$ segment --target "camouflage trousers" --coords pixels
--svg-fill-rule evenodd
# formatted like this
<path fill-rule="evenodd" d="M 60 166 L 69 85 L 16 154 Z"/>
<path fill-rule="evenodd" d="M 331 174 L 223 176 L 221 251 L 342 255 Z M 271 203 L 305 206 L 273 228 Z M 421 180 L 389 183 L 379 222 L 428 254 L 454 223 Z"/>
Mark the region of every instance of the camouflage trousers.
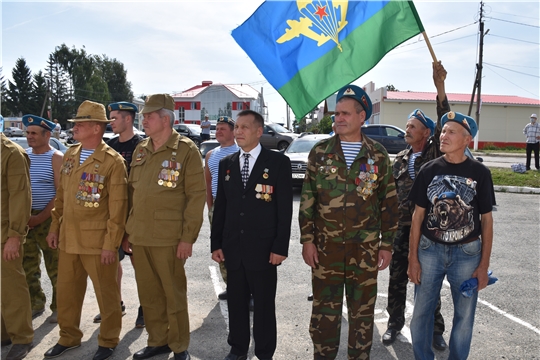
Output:
<path fill-rule="evenodd" d="M 47 273 L 52 285 L 52 299 L 50 307 L 51 311 L 56 311 L 57 307 L 56 300 L 56 286 L 58 271 L 58 250 L 54 250 L 49 247 L 46 241 L 52 219 L 50 218 L 42 223 L 30 230 L 26 238 L 26 242 L 24 245 L 24 252 L 23 265 L 30 294 L 32 310 L 40 310 L 45 308 L 46 298 L 40 283 L 41 277 L 41 270 L 40 268 L 42 252 Z M 40 210 L 32 210 L 32 215 L 40 214 Z"/>
<path fill-rule="evenodd" d="M 410 226 L 400 226 L 394 242 L 392 259 L 390 265 L 390 274 L 388 294 L 388 305 L 386 309 L 389 315 L 388 328 L 399 330 L 403 328 L 405 321 L 406 296 L 408 281 L 408 277 L 407 272 L 408 268 L 409 238 Z M 443 334 L 445 329 L 444 320 L 440 312 L 441 308 L 441 301 L 439 296 L 438 304 L 434 314 L 434 334 Z"/>
<path fill-rule="evenodd" d="M 314 360 L 335 359 L 339 349 L 342 316 L 343 296 L 344 289 L 346 294 L 349 330 L 348 334 L 348 359 L 368 359 L 372 345 L 374 313 L 377 290 L 377 276 L 378 242 L 347 244 L 326 242 L 317 246 L 319 259 L 319 263 L 316 269 L 312 269 L 313 303 L 312 313 L 309 331 L 314 345 Z"/>
<path fill-rule="evenodd" d="M 219 263 L 220 272 L 224 281 L 226 285 L 227 283 L 227 270 L 225 265 L 225 261 L 223 261 Z M 212 206 L 208 211 L 208 218 L 211 226 L 212 223 L 214 206 L 213 204 Z"/>

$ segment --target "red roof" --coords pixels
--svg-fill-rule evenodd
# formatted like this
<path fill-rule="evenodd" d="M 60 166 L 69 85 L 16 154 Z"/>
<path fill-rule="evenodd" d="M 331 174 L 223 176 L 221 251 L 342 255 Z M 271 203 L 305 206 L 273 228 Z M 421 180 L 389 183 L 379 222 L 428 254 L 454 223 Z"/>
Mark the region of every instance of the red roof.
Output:
<path fill-rule="evenodd" d="M 516 96 L 504 95 L 494 95 L 482 94 L 482 102 L 486 104 L 522 105 L 540 105 L 540 100 Z M 386 99 L 392 101 L 436 101 L 436 92 L 413 92 L 391 91 L 387 91 Z M 471 98 L 471 94 L 465 94 L 447 93 L 448 101 L 452 103 L 470 103 Z M 475 100 L 476 102 L 476 95 Z"/>

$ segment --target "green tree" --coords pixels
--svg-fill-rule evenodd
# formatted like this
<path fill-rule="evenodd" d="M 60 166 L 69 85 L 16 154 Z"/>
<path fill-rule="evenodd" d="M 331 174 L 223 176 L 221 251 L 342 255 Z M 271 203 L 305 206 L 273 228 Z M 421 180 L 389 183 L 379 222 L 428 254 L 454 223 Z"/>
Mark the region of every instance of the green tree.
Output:
<path fill-rule="evenodd" d="M 8 85 L 6 99 L 8 110 L 12 115 L 17 116 L 29 113 L 33 109 L 32 92 L 33 89 L 32 74 L 30 69 L 27 65 L 25 59 L 21 57 L 17 60 L 14 68 L 12 72 L 13 83 L 8 79 Z"/>
<path fill-rule="evenodd" d="M 9 112 L 6 100 L 7 92 L 6 82 L 3 75 L 3 69 L 4 68 L 0 67 L 0 112 L 2 115 L 6 116 L 10 113 Z"/>
<path fill-rule="evenodd" d="M 134 96 L 131 87 L 131 83 L 127 79 L 127 71 L 122 63 L 115 59 L 109 59 L 106 55 L 102 55 L 101 59 L 97 59 L 98 66 L 107 85 L 110 96 L 110 102 L 127 101 L 132 101 Z"/>
<path fill-rule="evenodd" d="M 332 123 L 330 115 L 327 115 L 323 117 L 318 124 L 318 127 L 319 133 L 324 134 L 329 134 L 332 130 Z"/>
<path fill-rule="evenodd" d="M 73 118 L 77 110 L 77 106 L 69 90 L 69 75 L 65 69 L 61 65 L 57 54 L 51 53 L 49 56 L 47 68 L 46 78 L 48 81 L 51 93 L 50 93 L 52 112 L 52 119 L 57 118 L 59 122 L 64 128 L 68 119 Z"/>
<path fill-rule="evenodd" d="M 47 82 L 45 77 L 41 69 L 39 72 L 33 75 L 33 80 L 32 99 L 33 107 L 30 111 L 30 113 L 43 117 L 46 110 L 47 109 L 43 106 L 46 100 L 47 94 Z"/>
<path fill-rule="evenodd" d="M 395 86 L 391 84 L 389 84 L 386 86 L 386 90 L 388 91 L 395 92 L 400 91 L 396 88 L 395 87 Z"/>

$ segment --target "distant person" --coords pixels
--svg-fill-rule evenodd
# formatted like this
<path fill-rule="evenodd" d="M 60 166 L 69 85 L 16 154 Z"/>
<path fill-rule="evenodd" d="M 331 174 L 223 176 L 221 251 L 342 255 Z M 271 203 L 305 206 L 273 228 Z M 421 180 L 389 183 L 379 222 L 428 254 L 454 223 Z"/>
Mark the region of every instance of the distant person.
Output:
<path fill-rule="evenodd" d="M 530 117 L 530 123 L 525 126 L 523 132 L 526 137 L 526 157 L 527 155 L 526 164 L 526 170 L 530 170 L 531 154 L 534 150 L 535 160 L 535 166 L 537 170 L 540 170 L 539 148 L 540 146 L 540 125 L 537 121 L 537 115 L 533 113 Z"/>
<path fill-rule="evenodd" d="M 22 148 L 7 138 L 4 133 L 0 133 L 1 177 L 0 181 L 1 189 L 1 265 L 1 347 L 13 344 L 7 354 L 6 360 L 24 359 L 32 347 L 34 332 L 32 325 L 32 313 L 30 297 L 23 267 L 23 245 L 27 231 L 27 225 L 31 215 L 31 190 L 29 172 L 29 158 Z"/>
<path fill-rule="evenodd" d="M 80 325 L 83 304 L 87 286 L 87 278 L 91 279 L 102 319 L 98 336 L 98 348 L 92 360 L 104 360 L 110 357 L 118 344 L 122 323 L 122 314 L 117 282 L 118 250 L 124 236 L 128 205 L 127 180 L 127 173 L 123 158 L 114 150 L 102 141 L 108 121 L 103 104 L 86 100 L 80 105 L 75 118 L 68 121 L 74 122 L 73 134 L 79 144 L 70 147 L 65 154 L 54 208 L 52 212 L 52 222 L 47 241 L 52 249 L 59 249 L 58 275 L 57 287 L 58 319 L 60 337 L 57 344 L 50 348 L 45 354 L 45 358 L 55 358 L 70 350 L 80 346 L 83 336 Z"/>
<path fill-rule="evenodd" d="M 234 134 L 240 150 L 220 160 L 218 186 L 211 232 L 211 243 L 212 259 L 219 263 L 226 260 L 229 321 L 229 333 L 227 341 L 230 346 L 230 352 L 223 360 L 247 360 L 250 341 L 250 327 L 249 303 L 251 294 L 254 302 L 253 325 L 254 351 L 257 358 L 263 360 L 272 360 L 277 344 L 277 324 L 275 310 L 275 302 L 277 282 L 277 267 L 287 258 L 288 254 L 293 206 L 292 179 L 290 160 L 283 154 L 261 147 L 260 140 L 263 133 L 264 121 L 260 114 L 251 110 L 242 110 L 236 120 Z"/>
<path fill-rule="evenodd" d="M 205 174 L 207 195 L 206 200 L 208 208 L 208 214 L 210 225 L 212 224 L 213 216 L 214 203 L 217 194 L 219 162 L 225 157 L 236 152 L 240 149 L 236 143 L 234 137 L 234 128 L 235 122 L 231 117 L 223 116 L 218 118 L 216 126 L 216 140 L 219 142 L 220 146 L 208 152 L 205 159 Z M 221 274 L 226 285 L 227 283 L 227 271 L 224 261 L 219 263 Z M 218 295 L 218 300 L 227 300 L 227 289 Z"/>
<path fill-rule="evenodd" d="M 211 123 L 209 120 L 209 115 L 207 114 L 206 113 L 204 121 L 202 122 L 200 126 L 201 128 L 201 138 L 203 142 L 208 140 L 210 139 Z"/>
<path fill-rule="evenodd" d="M 29 147 L 26 151 L 30 159 L 30 177 L 32 192 L 32 215 L 28 223 L 29 230 L 24 247 L 24 255 L 23 264 L 30 293 L 33 319 L 38 316 L 45 310 L 46 297 L 40 282 L 41 276 L 41 260 L 43 255 L 46 270 L 52 286 L 52 298 L 50 306 L 52 313 L 48 322 L 57 323 L 57 312 L 56 289 L 58 270 L 58 250 L 49 248 L 46 239 L 52 222 L 51 213 L 56 195 L 56 189 L 59 185 L 60 171 L 63 159 L 63 154 L 52 147 L 49 143 L 55 124 L 48 120 L 32 115 L 25 115 L 21 120 L 26 127 L 26 136 Z"/>
<path fill-rule="evenodd" d="M 60 138 L 61 130 L 61 125 L 59 124 L 57 119 L 54 119 L 53 121 L 55 125 L 55 126 L 52 133 L 53 137 L 56 137 L 54 138 L 58 139 Z"/>
<path fill-rule="evenodd" d="M 440 150 L 445 154 L 425 164 L 417 175 L 408 198 L 415 204 L 410 233 L 408 277 L 415 285 L 415 302 L 411 325 L 412 344 L 415 359 L 434 360 L 432 345 L 434 326 L 434 313 L 437 306 L 443 281 L 446 278 L 450 285 L 454 309 L 454 313 L 450 338 L 448 359 L 466 359 L 469 354 L 473 331 L 475 313 L 478 297 L 478 292 L 488 285 L 488 273 L 493 237 L 492 197 L 493 187 L 490 171 L 481 163 L 466 156 L 464 151 L 477 132 L 477 125 L 473 118 L 456 112 L 450 111 L 441 118 Z M 469 298 L 462 296 L 460 289 L 461 284 L 471 278 L 478 278 L 478 290 Z"/>
<path fill-rule="evenodd" d="M 437 125 L 419 109 L 415 109 L 407 118 L 405 140 L 409 147 L 397 154 L 393 164 L 393 174 L 395 179 L 400 213 L 398 225 L 398 232 L 394 240 L 392 259 L 390 266 L 390 276 L 388 290 L 388 305 L 386 309 L 389 315 L 387 331 L 382 336 L 383 344 L 388 345 L 392 344 L 405 324 L 405 317 L 407 286 L 409 282 L 407 274 L 409 250 L 409 235 L 414 205 L 408 198 L 413 183 L 422 165 L 440 156 L 439 144 L 440 122 L 441 117 L 450 110 L 445 91 L 445 85 L 446 71 L 440 62 L 435 62 L 433 66 L 433 78 L 437 93 L 436 105 L 438 117 Z M 445 350 L 447 345 L 443 337 L 445 326 L 443 317 L 440 312 L 441 303 L 439 298 L 437 307 L 434 314 L 435 322 L 433 337 L 433 347 L 438 350 Z M 439 131 L 433 137 L 436 127 Z"/>
<path fill-rule="evenodd" d="M 123 241 L 124 251 L 128 252 L 132 249 L 135 262 L 135 274 L 140 302 L 143 308 L 146 328 L 148 335 L 147 346 L 135 353 L 132 357 L 137 360 L 149 358 L 159 354 L 168 354 L 173 351 L 175 360 L 190 360 L 188 349 L 190 337 L 185 263 L 192 254 L 193 245 L 197 239 L 202 224 L 206 189 L 201 155 L 196 145 L 188 138 L 173 130 L 175 105 L 172 97 L 167 94 L 153 94 L 147 98 L 141 113 L 144 117 L 143 126 L 148 137 L 137 145 L 129 176 L 129 198 L 131 207 L 126 227 L 129 238 Z"/>
<path fill-rule="evenodd" d="M 119 135 L 111 139 L 106 143 L 119 153 L 126 161 L 127 170 L 129 176 L 132 155 L 137 145 L 143 138 L 134 132 L 133 123 L 138 109 L 136 105 L 126 102 L 117 102 L 108 105 L 111 122 L 110 123 L 113 133 Z M 125 253 L 121 246 L 119 250 L 118 277 L 118 288 L 122 299 L 121 285 L 121 281 L 123 273 L 121 262 L 127 254 L 134 267 L 134 260 L 131 253 Z M 136 320 L 135 327 L 141 328 L 145 327 L 142 307 L 139 306 Z M 101 315 L 98 314 L 93 319 L 94 323 L 101 323 Z M 122 300 L 121 303 L 122 315 L 125 315 L 125 306 Z"/>

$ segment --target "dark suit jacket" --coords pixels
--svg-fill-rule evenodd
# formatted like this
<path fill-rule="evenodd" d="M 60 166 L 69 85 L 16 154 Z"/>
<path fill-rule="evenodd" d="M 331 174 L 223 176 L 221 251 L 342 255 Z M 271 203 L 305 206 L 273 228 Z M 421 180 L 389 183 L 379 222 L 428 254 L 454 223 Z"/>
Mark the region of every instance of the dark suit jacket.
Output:
<path fill-rule="evenodd" d="M 222 249 L 224 253 L 228 269 L 237 269 L 242 263 L 246 269 L 257 271 L 265 270 L 272 266 L 269 262 L 271 252 L 288 257 L 288 251 L 292 214 L 292 178 L 290 160 L 283 154 L 269 150 L 263 147 L 250 175 L 245 190 L 242 184 L 239 160 L 240 151 L 222 159 L 219 164 L 217 197 L 215 201 L 211 234 L 211 251 Z M 255 189 L 257 184 L 274 186 L 270 202 L 256 197 L 257 193 Z M 266 172 L 268 176 L 266 180 L 263 176 Z"/>

